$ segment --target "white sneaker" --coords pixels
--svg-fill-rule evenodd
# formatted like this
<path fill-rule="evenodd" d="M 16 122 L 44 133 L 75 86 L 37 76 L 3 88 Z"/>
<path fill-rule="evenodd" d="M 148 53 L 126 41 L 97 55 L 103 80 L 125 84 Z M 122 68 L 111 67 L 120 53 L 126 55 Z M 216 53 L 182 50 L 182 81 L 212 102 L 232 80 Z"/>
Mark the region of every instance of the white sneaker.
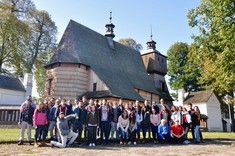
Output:
<path fill-rule="evenodd" d="M 132 143 L 129 141 L 128 144 L 129 145 Z"/>
<path fill-rule="evenodd" d="M 91 143 L 90 142 L 89 147 L 92 147 L 94 145 Z"/>
<path fill-rule="evenodd" d="M 92 145 L 94 148 L 96 146 L 94 142 Z"/>
<path fill-rule="evenodd" d="M 136 142 L 132 143 L 135 145 L 136 145 Z"/>

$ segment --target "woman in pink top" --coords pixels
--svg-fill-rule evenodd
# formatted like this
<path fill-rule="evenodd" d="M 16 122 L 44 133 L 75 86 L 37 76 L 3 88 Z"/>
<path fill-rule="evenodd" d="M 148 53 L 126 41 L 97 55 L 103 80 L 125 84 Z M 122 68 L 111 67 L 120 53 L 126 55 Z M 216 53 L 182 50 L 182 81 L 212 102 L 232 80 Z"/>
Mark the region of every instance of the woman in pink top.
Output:
<path fill-rule="evenodd" d="M 152 132 L 152 136 L 155 144 L 157 143 L 157 138 L 155 138 L 159 135 L 157 135 L 158 129 L 158 125 L 159 125 L 161 120 L 160 115 L 157 109 L 155 108 L 157 107 L 153 108 L 152 109 L 152 114 L 150 116 L 151 128 Z"/>
<path fill-rule="evenodd" d="M 35 108 L 33 120 L 35 129 L 35 135 L 34 139 L 35 143 L 34 145 L 35 147 L 39 147 L 39 143 L 38 145 L 37 140 L 39 136 L 40 132 L 42 132 L 42 140 L 41 145 L 45 145 L 45 141 L 47 134 L 47 126 L 46 126 L 48 122 L 47 119 L 47 113 L 45 109 L 44 108 L 44 104 L 41 102 L 38 107 L 36 110 Z"/>

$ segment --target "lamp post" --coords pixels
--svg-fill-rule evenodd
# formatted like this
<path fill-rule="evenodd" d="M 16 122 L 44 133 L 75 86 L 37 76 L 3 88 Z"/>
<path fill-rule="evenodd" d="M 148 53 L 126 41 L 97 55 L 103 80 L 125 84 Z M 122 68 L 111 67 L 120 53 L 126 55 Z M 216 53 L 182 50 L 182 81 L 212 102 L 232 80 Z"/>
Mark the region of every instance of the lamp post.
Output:
<path fill-rule="evenodd" d="M 233 128 L 231 115 L 230 104 L 230 96 L 228 95 L 226 95 L 226 104 L 228 105 L 229 115 L 230 124 L 231 132 L 233 132 Z"/>

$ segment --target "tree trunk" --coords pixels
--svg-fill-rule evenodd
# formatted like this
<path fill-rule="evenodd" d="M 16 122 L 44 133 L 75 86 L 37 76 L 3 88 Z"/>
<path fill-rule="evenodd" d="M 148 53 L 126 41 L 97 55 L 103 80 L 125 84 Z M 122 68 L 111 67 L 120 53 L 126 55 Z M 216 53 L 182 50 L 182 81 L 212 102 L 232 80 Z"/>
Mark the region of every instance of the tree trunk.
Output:
<path fill-rule="evenodd" d="M 235 103 L 231 103 L 230 106 L 230 110 L 232 122 L 232 127 L 233 125 L 232 129 L 234 133 L 235 131 L 235 126 L 234 113 L 234 106 L 233 108 L 234 104 Z M 234 95 L 233 91 L 234 90 L 230 91 L 229 96 L 233 97 L 231 98 L 234 99 Z"/>
<path fill-rule="evenodd" d="M 2 59 L 0 59 L 0 75 L 2 72 L 2 67 L 3 63 Z"/>

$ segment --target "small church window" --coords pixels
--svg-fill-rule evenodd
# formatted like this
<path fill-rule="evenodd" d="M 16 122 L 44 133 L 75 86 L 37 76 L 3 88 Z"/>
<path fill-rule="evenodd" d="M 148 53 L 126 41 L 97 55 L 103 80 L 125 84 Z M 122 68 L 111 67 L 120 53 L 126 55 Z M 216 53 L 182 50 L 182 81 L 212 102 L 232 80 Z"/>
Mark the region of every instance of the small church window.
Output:
<path fill-rule="evenodd" d="M 53 79 L 49 79 L 48 82 L 48 95 L 51 95 L 52 82 Z"/>
<path fill-rule="evenodd" d="M 93 91 L 96 91 L 97 89 L 97 83 L 93 83 Z"/>
<path fill-rule="evenodd" d="M 160 83 L 160 84 L 162 92 L 165 92 L 165 84 L 162 80 Z"/>

